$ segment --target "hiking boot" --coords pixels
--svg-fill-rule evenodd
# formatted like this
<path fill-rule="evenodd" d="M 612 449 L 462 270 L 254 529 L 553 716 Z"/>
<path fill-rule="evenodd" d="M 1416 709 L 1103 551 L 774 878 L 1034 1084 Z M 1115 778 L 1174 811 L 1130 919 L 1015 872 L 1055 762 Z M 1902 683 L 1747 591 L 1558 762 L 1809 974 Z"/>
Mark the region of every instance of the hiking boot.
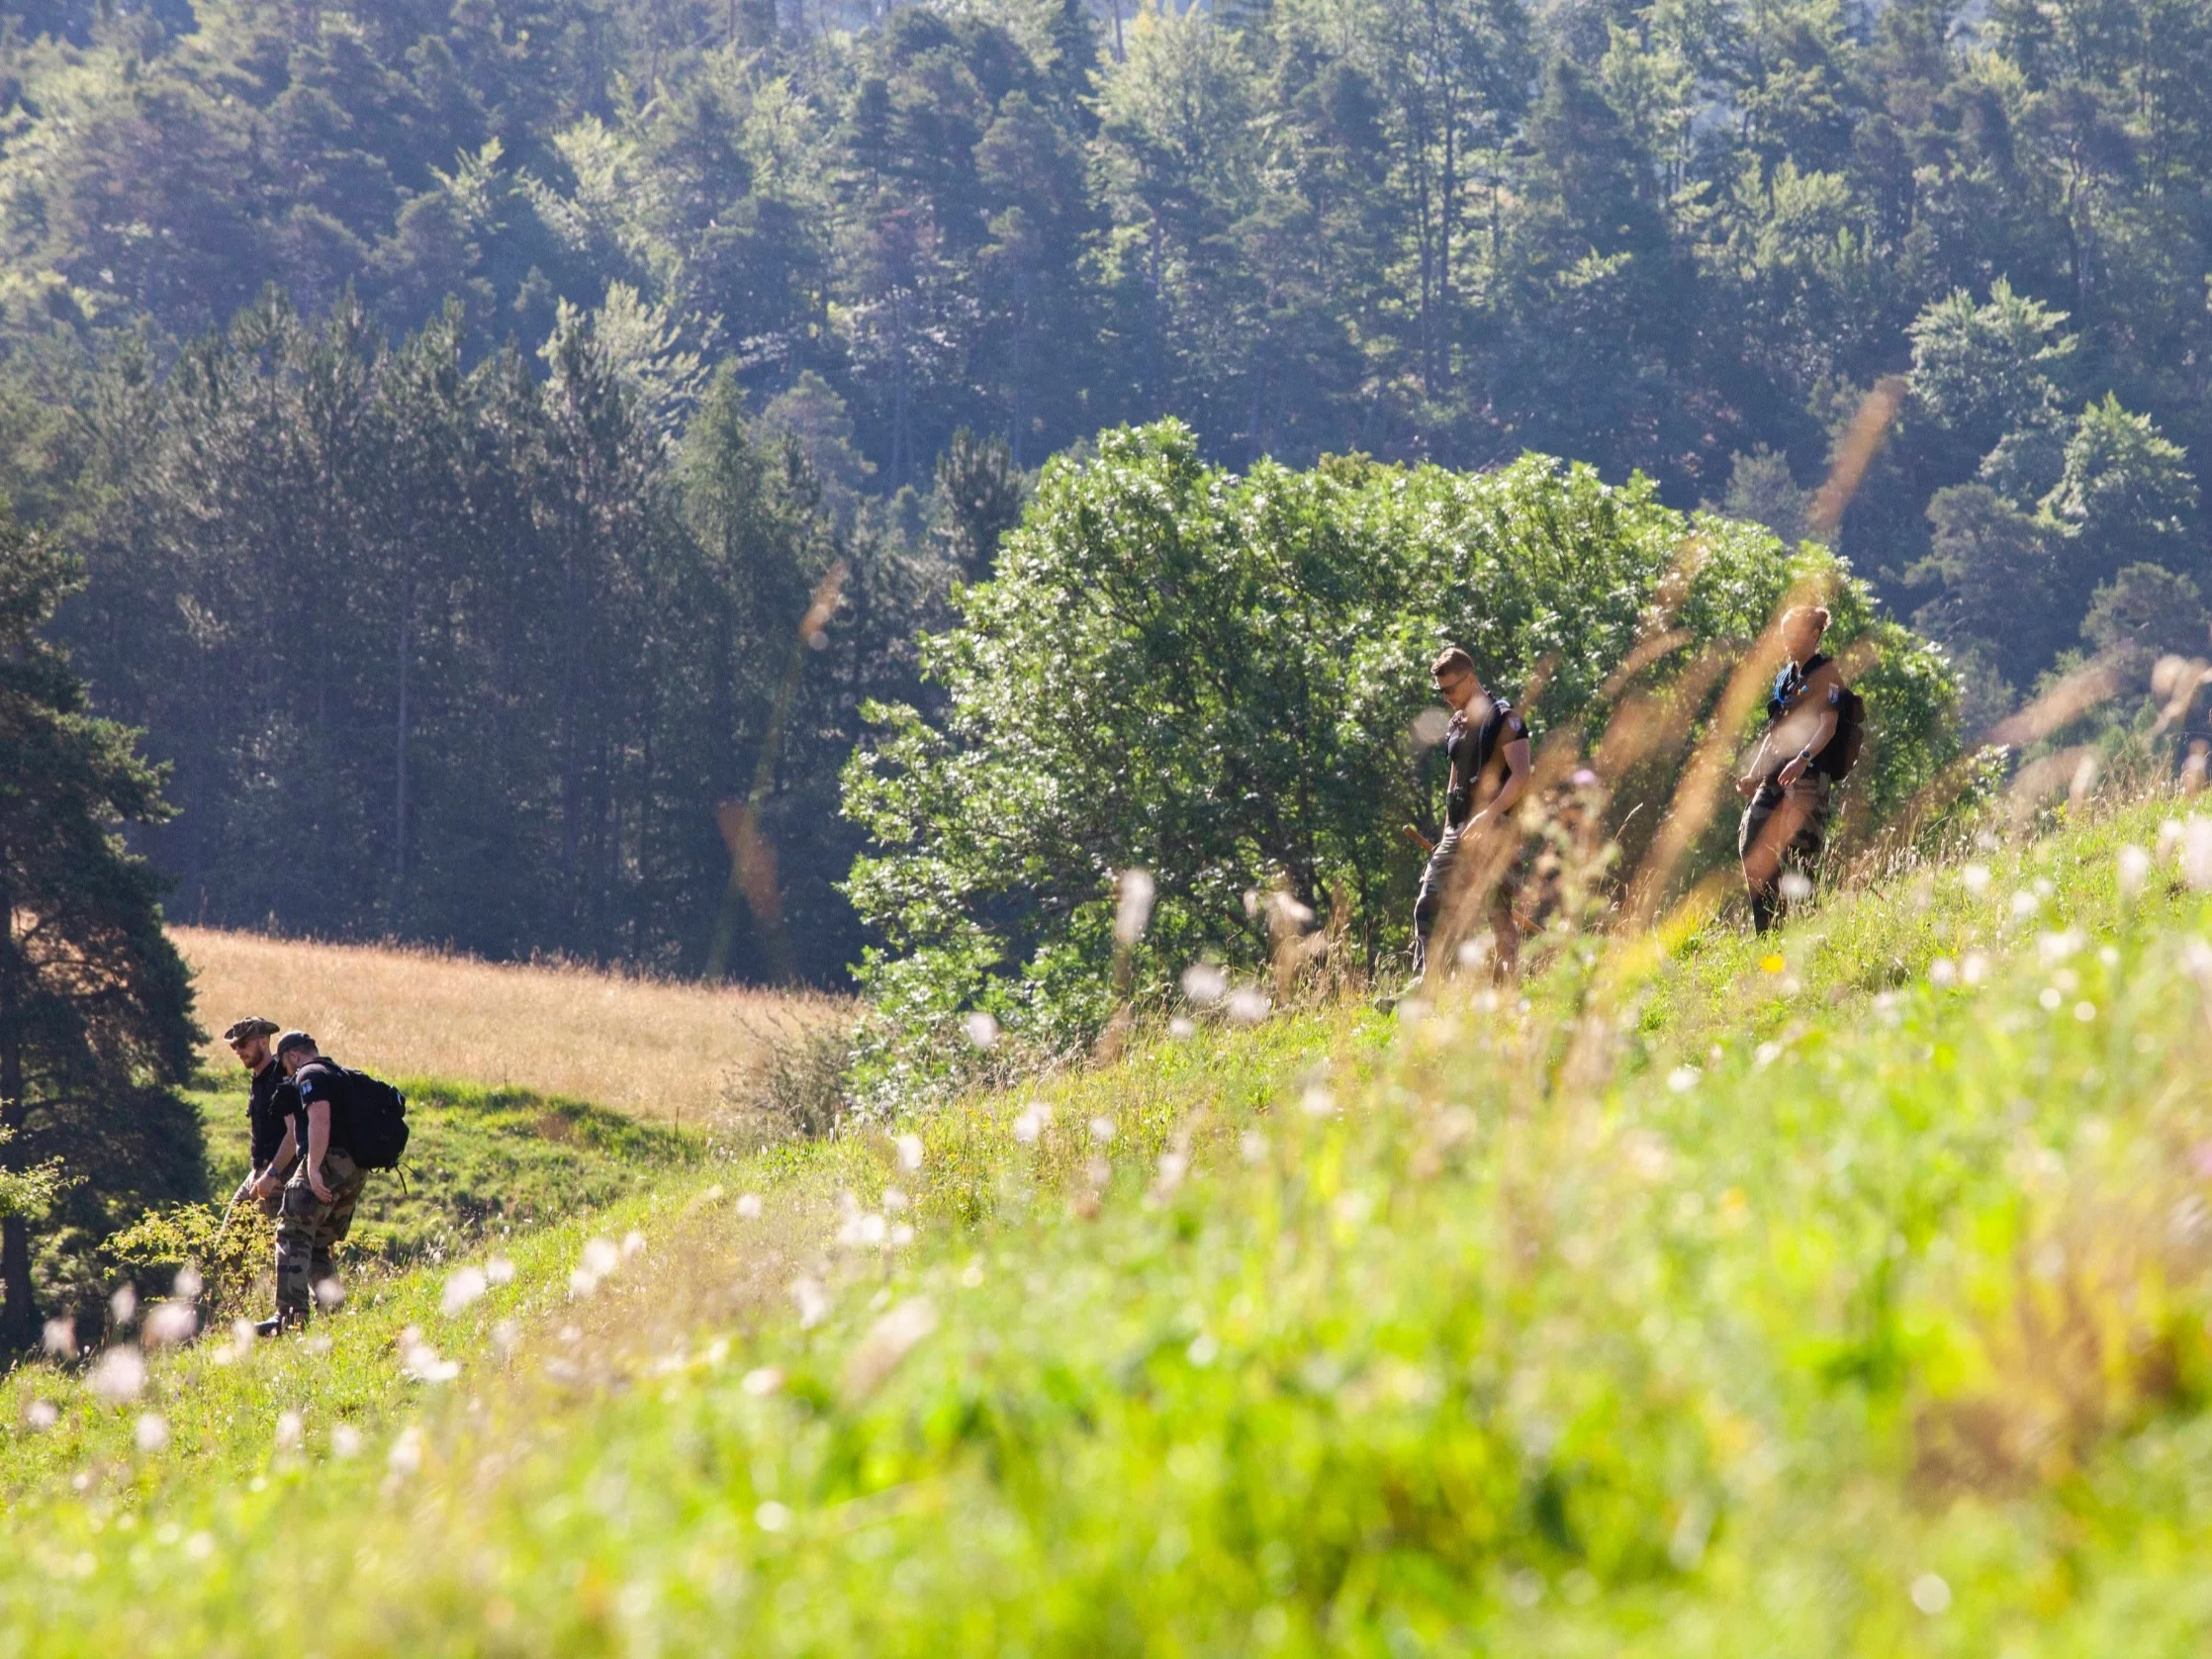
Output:
<path fill-rule="evenodd" d="M 254 1327 L 256 1336 L 262 1337 L 272 1337 L 282 1334 L 287 1327 L 287 1323 L 281 1315 L 258 1322 Z"/>

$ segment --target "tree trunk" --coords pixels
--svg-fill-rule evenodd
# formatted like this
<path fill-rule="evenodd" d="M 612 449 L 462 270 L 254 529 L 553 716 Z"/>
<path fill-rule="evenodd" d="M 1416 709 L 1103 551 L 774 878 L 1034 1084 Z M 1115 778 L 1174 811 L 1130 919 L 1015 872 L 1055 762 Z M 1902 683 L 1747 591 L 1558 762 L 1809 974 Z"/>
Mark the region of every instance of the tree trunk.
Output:
<path fill-rule="evenodd" d="M 21 1168 L 24 1152 L 19 1137 L 25 1121 L 23 1040 L 20 1026 L 22 966 L 14 935 L 12 894 L 0 885 L 0 1126 L 9 1131 L 9 1139 L 0 1146 L 0 1167 Z M 0 1288 L 6 1301 L 0 1305 L 0 1353 L 29 1349 L 39 1337 L 41 1323 L 32 1281 L 28 1222 L 22 1215 L 0 1219 Z"/>
<path fill-rule="evenodd" d="M 403 581 L 398 637 L 397 711 L 395 762 L 394 880 L 395 916 L 403 902 L 408 872 L 407 863 L 409 789 L 410 684 L 412 580 Z"/>
<path fill-rule="evenodd" d="M 1443 157 L 1438 230 L 1437 328 L 1435 386 L 1448 389 L 1452 376 L 1452 230 L 1457 207 L 1458 178 L 1457 120 L 1456 99 L 1447 88 L 1443 110 Z"/>

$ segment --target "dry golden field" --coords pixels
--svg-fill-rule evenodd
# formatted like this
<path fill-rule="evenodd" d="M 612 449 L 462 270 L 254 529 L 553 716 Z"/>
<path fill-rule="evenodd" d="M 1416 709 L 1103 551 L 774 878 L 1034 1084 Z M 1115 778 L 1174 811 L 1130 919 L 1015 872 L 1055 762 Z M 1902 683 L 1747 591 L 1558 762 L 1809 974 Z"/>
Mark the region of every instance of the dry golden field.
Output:
<path fill-rule="evenodd" d="M 517 1086 L 574 1097 L 658 1120 L 702 1125 L 728 1114 L 778 1046 L 840 1017 L 848 1005 L 834 997 L 639 979 L 579 968 L 501 964 L 412 949 L 330 945 L 194 928 L 174 928 L 171 934 L 195 973 L 197 1018 L 209 1034 L 208 1062 L 219 1069 L 235 1064 L 217 1034 L 233 1020 L 255 1014 L 310 1032 L 341 1062 L 385 1075 Z"/>

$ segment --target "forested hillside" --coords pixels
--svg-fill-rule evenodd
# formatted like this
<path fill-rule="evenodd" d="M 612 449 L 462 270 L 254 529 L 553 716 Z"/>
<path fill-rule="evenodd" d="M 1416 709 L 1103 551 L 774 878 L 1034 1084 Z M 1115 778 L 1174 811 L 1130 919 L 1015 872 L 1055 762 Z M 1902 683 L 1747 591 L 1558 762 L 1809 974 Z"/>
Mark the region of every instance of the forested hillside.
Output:
<path fill-rule="evenodd" d="M 1961 657 L 1970 726 L 2000 714 L 2071 651 L 2108 651 L 2128 674 L 2207 641 L 2197 470 L 2212 438 L 2203 379 L 2212 336 L 2212 3 L 1602 4 L 1600 0 L 1228 0 L 1209 11 L 1060 0 L 860 8 L 840 0 L 366 0 L 350 5 L 163 0 L 148 9 L 63 1 L 17 12 L 0 52 L 0 461 L 21 515 L 63 532 L 91 579 L 63 622 L 105 710 L 147 726 L 183 813 L 148 842 L 187 916 L 828 980 L 857 957 L 860 930 L 834 887 L 861 842 L 837 816 L 834 777 L 870 697 L 927 700 L 909 649 L 960 575 L 982 574 L 1035 467 L 1114 423 L 1179 416 L 1221 465 L 1357 451 L 1474 470 L 1533 448 L 1655 480 L 1662 499 L 1829 535 L 1886 601 Z M 1838 530 L 1810 507 L 1844 422 L 1884 384 L 1896 418 Z M 738 903 L 776 854 L 777 916 Z"/>

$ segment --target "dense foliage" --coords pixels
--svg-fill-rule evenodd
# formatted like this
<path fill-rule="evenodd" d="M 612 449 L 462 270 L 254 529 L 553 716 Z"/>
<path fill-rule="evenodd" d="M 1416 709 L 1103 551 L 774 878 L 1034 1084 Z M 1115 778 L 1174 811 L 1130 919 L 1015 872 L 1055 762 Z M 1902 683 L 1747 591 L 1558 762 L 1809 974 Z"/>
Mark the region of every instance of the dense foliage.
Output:
<path fill-rule="evenodd" d="M 117 369 L 87 417 L 77 531 L 92 587 L 72 617 L 108 707 L 149 727 L 175 768 L 179 818 L 147 843 L 179 880 L 173 907 L 186 918 L 320 933 L 392 932 L 500 956 L 541 950 L 686 967 L 770 976 L 794 969 L 834 976 L 857 950 L 849 912 L 831 891 L 851 845 L 824 835 L 854 700 L 908 686 L 902 644 L 930 585 L 876 537 L 839 536 L 794 437 L 756 429 L 727 375 L 712 382 L 678 446 L 653 425 L 650 401 L 600 325 L 573 317 L 550 344 L 542 380 L 511 350 L 466 366 L 456 312 L 388 349 L 350 303 L 313 324 L 272 299 L 189 350 L 167 376 Z M 748 800 L 762 834 L 788 847 L 773 929 L 738 900 L 716 806 Z M 809 650 L 797 635 L 816 587 L 836 571 L 845 618 Z"/>
<path fill-rule="evenodd" d="M 136 753 L 136 733 L 86 712 L 84 688 L 64 654 L 41 635 L 73 575 L 68 561 L 46 542 L 0 516 L 0 1353 L 35 1341 L 43 1319 L 40 1292 L 84 1271 L 82 1245 L 113 1228 L 117 1210 L 146 1196 L 182 1196 L 201 1178 L 198 1126 L 169 1091 L 189 1069 L 194 1042 L 186 969 L 161 927 L 155 874 L 121 843 L 123 825 L 157 820 L 166 813 L 158 775 Z M 36 1178 L 57 1164 L 68 1185 L 60 1207 L 51 1204 L 53 1183 Z"/>
<path fill-rule="evenodd" d="M 1053 1047 L 1095 1033 L 1111 1004 L 1118 871 L 1149 871 L 1156 895 L 1128 988 L 1157 992 L 1201 957 L 1246 971 L 1270 957 L 1284 900 L 1302 908 L 1365 968 L 1403 944 L 1421 860 L 1399 826 L 1437 827 L 1442 783 L 1427 666 L 1445 641 L 1468 645 L 1494 691 L 1527 701 L 1540 740 L 1592 747 L 1629 698 L 1674 686 L 1681 706 L 1665 741 L 1596 757 L 1611 782 L 1634 778 L 1615 814 L 1666 802 L 1715 682 L 1712 666 L 1742 655 L 1791 591 L 1822 592 L 1837 614 L 1829 645 L 1851 661 L 1877 735 L 1852 788 L 1871 818 L 1889 817 L 1951 757 L 1953 683 L 1936 652 L 1873 610 L 1863 586 L 1822 555 L 1798 557 L 1755 525 L 1671 511 L 1642 481 L 1620 490 L 1537 456 L 1481 476 L 1338 460 L 1302 474 L 1268 462 L 1237 477 L 1206 465 L 1188 428 L 1170 423 L 1105 435 L 1093 462 L 1053 462 L 992 582 L 961 591 L 962 626 L 929 646 L 929 670 L 948 697 L 942 723 L 887 708 L 888 738 L 849 768 L 848 804 L 883 851 L 855 866 L 855 902 L 897 956 L 875 955 L 866 975 L 901 1043 L 921 1038 L 972 1002 Z M 1622 676 L 1642 641 L 1664 645 Z"/>
<path fill-rule="evenodd" d="M 1358 453 L 1474 471 L 1530 448 L 1652 479 L 1670 507 L 1717 504 L 1795 540 L 1852 411 L 1895 375 L 1898 412 L 1835 541 L 1886 603 L 1949 645 L 1965 667 L 1969 724 L 1987 725 L 2075 651 L 2111 652 L 2129 673 L 2207 644 L 2205 529 L 2193 474 L 2212 447 L 2204 275 L 2212 249 L 2212 0 L 2119 5 L 1537 0 L 1294 0 L 1202 7 L 1110 0 L 506 0 L 94 4 L 41 0 L 0 48 L 0 470 L 27 518 L 84 529 L 93 591 L 69 629 L 97 692 L 176 764 L 184 820 L 153 848 L 191 914 L 768 973 L 836 977 L 859 936 L 829 882 L 852 846 L 827 782 L 884 655 L 929 619 L 940 566 L 982 573 L 1032 468 L 1117 422 L 1180 417 L 1218 465 Z M 705 420 L 767 452 L 754 554 L 781 573 L 757 589 L 720 573 L 698 511 L 735 512 L 731 482 L 670 494 L 671 455 Z M 291 658 L 230 714 L 209 706 L 238 677 L 244 634 L 307 605 L 338 619 L 360 649 L 305 718 Z M 747 934 L 714 809 L 782 861 L 789 951 Z M 843 652 L 774 698 L 812 577 L 842 554 L 854 575 L 825 638 Z M 290 314 L 326 344 L 328 425 L 289 392 L 254 411 L 222 400 L 306 375 Z M 236 621 L 178 584 L 178 563 L 221 568 Z M 813 484 L 794 482 L 771 426 L 804 454 Z M 610 637 L 574 640 L 581 605 Z M 680 593 L 707 614 L 670 623 Z"/>

